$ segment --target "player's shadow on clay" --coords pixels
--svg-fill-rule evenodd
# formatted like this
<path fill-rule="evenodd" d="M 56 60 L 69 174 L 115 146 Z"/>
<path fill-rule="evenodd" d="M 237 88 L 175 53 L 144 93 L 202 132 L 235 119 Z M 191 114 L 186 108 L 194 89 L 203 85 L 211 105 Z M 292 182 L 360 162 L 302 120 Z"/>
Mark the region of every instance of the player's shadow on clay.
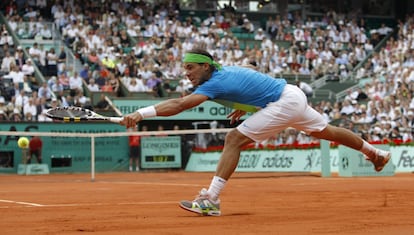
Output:
<path fill-rule="evenodd" d="M 285 178 L 302 177 L 320 177 L 320 175 L 319 174 L 315 174 L 303 173 L 304 174 L 298 173 L 294 173 L 296 174 L 292 174 L 274 175 L 265 175 L 259 176 L 261 175 L 253 176 L 244 176 L 242 175 L 232 176 L 232 180 L 235 179 L 259 179 L 276 178 Z"/>

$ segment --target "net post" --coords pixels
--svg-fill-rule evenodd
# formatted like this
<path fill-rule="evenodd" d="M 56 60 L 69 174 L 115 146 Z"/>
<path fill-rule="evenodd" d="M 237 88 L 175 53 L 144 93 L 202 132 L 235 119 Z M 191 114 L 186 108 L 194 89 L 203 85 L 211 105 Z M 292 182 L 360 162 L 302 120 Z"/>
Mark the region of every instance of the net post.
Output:
<path fill-rule="evenodd" d="M 91 138 L 91 181 L 94 182 L 95 178 L 95 136 L 92 135 Z"/>
<path fill-rule="evenodd" d="M 321 159 L 321 176 L 324 177 L 329 177 L 331 176 L 330 161 L 330 141 L 325 140 L 321 139 L 320 141 Z"/>

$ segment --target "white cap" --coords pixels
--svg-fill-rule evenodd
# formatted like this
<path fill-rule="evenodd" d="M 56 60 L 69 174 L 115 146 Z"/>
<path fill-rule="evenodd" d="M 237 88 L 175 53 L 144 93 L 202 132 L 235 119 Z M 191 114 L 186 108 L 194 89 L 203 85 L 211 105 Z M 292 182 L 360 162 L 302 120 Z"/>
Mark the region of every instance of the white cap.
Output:
<path fill-rule="evenodd" d="M 5 103 L 5 98 L 2 96 L 0 96 L 0 103 Z"/>

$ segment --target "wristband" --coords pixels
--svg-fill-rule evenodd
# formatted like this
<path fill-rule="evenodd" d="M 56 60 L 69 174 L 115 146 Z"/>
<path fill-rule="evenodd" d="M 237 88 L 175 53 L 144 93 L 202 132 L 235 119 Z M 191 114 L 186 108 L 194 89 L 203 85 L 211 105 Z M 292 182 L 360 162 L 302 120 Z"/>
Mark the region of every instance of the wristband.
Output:
<path fill-rule="evenodd" d="M 138 109 L 136 112 L 140 113 L 140 115 L 144 118 L 148 118 L 155 117 L 157 116 L 155 106 L 151 105 L 153 106 L 150 106 L 143 108 Z"/>

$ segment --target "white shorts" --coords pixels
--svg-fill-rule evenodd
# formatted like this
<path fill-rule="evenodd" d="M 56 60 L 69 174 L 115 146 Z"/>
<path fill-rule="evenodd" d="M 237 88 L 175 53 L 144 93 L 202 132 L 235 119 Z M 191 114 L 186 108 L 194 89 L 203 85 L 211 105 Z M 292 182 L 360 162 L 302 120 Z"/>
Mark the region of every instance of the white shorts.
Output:
<path fill-rule="evenodd" d="M 307 133 L 322 131 L 327 126 L 327 122 L 320 113 L 308 105 L 306 96 L 301 89 L 294 85 L 288 84 L 284 89 L 280 98 L 278 101 L 270 103 L 264 108 L 255 113 L 240 124 L 236 129 L 244 135 L 257 142 L 261 142 L 281 132 L 287 128 L 291 127 Z"/>

